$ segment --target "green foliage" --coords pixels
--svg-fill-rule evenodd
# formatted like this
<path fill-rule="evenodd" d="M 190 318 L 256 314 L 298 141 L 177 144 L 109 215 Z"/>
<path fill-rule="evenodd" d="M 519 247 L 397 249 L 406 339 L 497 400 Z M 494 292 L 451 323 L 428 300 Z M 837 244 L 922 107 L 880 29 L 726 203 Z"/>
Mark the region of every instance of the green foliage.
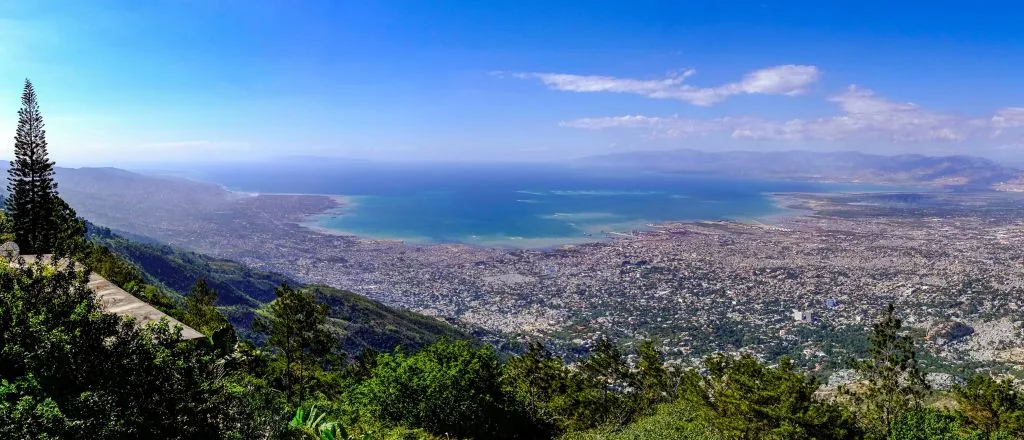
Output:
<path fill-rule="evenodd" d="M 231 325 L 221 312 L 214 306 L 218 295 L 216 291 L 210 288 L 204 280 L 198 280 L 185 299 L 185 306 L 183 315 L 184 323 L 206 335 L 219 351 L 226 354 L 233 348 L 237 338 Z"/>
<path fill-rule="evenodd" d="M 989 438 L 979 431 L 970 431 L 964 428 L 956 415 L 939 410 L 927 408 L 917 408 L 903 413 L 893 423 L 888 439 L 893 440 L 985 440 Z"/>
<path fill-rule="evenodd" d="M 929 389 L 920 370 L 913 338 L 901 333 L 902 322 L 894 316 L 894 307 L 891 303 L 885 310 L 881 321 L 875 324 L 870 339 L 870 358 L 856 363 L 857 370 L 863 377 L 862 387 L 855 390 L 847 389 L 843 390 L 853 403 L 859 419 L 869 433 L 879 438 L 889 437 L 893 423 L 908 411 L 920 408 L 922 399 Z"/>
<path fill-rule="evenodd" d="M 577 368 L 571 368 L 538 343 L 531 343 L 526 353 L 510 358 L 502 370 L 501 384 L 505 393 L 538 428 L 547 432 L 567 432 L 584 430 L 600 426 L 622 426 L 639 417 L 652 414 L 659 403 L 673 401 L 678 395 L 680 373 L 665 367 L 661 355 L 650 341 L 640 345 L 638 352 L 639 361 L 633 370 L 628 366 L 622 353 L 615 345 L 603 338 L 598 340 L 591 352 L 581 360 Z"/>
<path fill-rule="evenodd" d="M 269 305 L 265 316 L 261 316 L 256 323 L 256 329 L 268 336 L 267 342 L 277 355 L 276 367 L 285 393 L 289 400 L 303 401 L 306 396 L 308 379 L 314 369 L 319 368 L 335 344 L 335 339 L 326 327 L 327 306 L 316 302 L 312 294 L 306 291 L 293 289 L 285 284 L 277 289 L 277 299 Z"/>
<path fill-rule="evenodd" d="M 11 218 L 4 212 L 0 210 L 0 244 L 14 241 L 16 237 L 15 237 L 13 229 L 13 224 Z M 3 207 L 3 204 L 0 204 L 0 207 Z"/>
<path fill-rule="evenodd" d="M 545 431 L 552 432 L 556 427 L 564 429 L 571 428 L 573 418 L 566 413 L 564 403 L 570 387 L 571 371 L 567 369 L 562 360 L 556 357 L 541 344 L 535 342 L 529 344 L 527 352 L 519 356 L 513 357 L 502 367 L 500 382 L 503 392 L 511 402 L 514 402 L 531 421 Z"/>
<path fill-rule="evenodd" d="M 586 427 L 608 424 L 617 425 L 626 424 L 637 415 L 636 400 L 632 398 L 636 393 L 625 394 L 618 391 L 628 387 L 635 390 L 637 386 L 635 376 L 627 364 L 623 354 L 616 345 L 606 338 L 600 337 L 586 358 L 582 359 L 579 365 L 579 374 L 571 377 L 572 392 L 574 405 L 585 411 L 589 415 L 583 419 L 577 415 L 576 420 Z"/>
<path fill-rule="evenodd" d="M 476 348 L 464 341 L 438 342 L 410 356 L 401 352 L 378 356 L 370 378 L 360 383 L 354 397 L 354 405 L 362 410 L 366 415 L 388 427 L 398 426 L 419 427 L 437 435 L 449 434 L 458 438 L 493 438 L 513 436 L 517 431 L 528 427 L 517 424 L 513 414 L 507 410 L 499 384 L 499 365 L 493 349 L 488 346 Z"/>
<path fill-rule="evenodd" d="M 90 241 L 76 257 L 77 261 L 130 293 L 136 293 L 142 285 L 146 284 L 142 273 L 135 266 L 121 258 L 102 245 Z"/>
<path fill-rule="evenodd" d="M 294 286 L 299 285 L 284 276 L 252 269 L 233 261 L 214 258 L 170 246 L 132 240 L 101 227 L 89 225 L 87 252 L 78 260 L 114 283 L 172 316 L 187 323 L 175 294 L 186 295 L 198 280 L 204 280 L 210 289 L 217 291 L 217 304 L 242 338 L 263 343 L 263 336 L 251 332 L 257 309 L 276 298 L 275 289 L 285 283 Z M 415 350 L 444 338 L 455 339 L 472 339 L 470 335 L 440 320 L 408 311 L 392 308 L 352 292 L 318 285 L 302 288 L 311 292 L 318 301 L 328 305 L 328 325 L 339 337 L 340 350 L 356 354 L 367 348 L 388 352 L 398 347 L 409 350 Z"/>
<path fill-rule="evenodd" d="M 241 440 L 255 438 L 289 438 L 288 413 L 292 407 L 283 393 L 273 388 L 267 378 L 271 356 L 248 343 L 242 342 L 237 344 L 233 353 L 222 360 L 220 365 L 224 372 L 222 379 L 224 392 L 218 401 L 219 419 L 224 429 L 224 438 Z"/>
<path fill-rule="evenodd" d="M 156 285 L 184 295 L 200 280 L 205 280 L 208 285 L 219 293 L 218 303 L 227 306 L 242 306 L 255 308 L 275 299 L 275 289 L 282 284 L 296 285 L 293 281 L 281 275 L 255 270 L 234 261 L 219 259 L 162 244 L 141 240 L 129 239 L 106 228 L 90 225 L 88 236 L 89 240 L 100 245 L 127 262 L 137 267 L 141 278 L 138 282 Z"/>
<path fill-rule="evenodd" d="M 82 218 L 78 217 L 75 211 L 68 203 L 58 196 L 53 199 L 54 209 L 53 215 L 54 217 L 55 236 L 54 247 L 52 251 L 55 255 L 70 256 L 76 255 L 83 249 L 86 230 L 86 223 Z"/>
<path fill-rule="evenodd" d="M 363 439 L 368 440 L 372 438 L 372 434 L 368 432 L 364 433 L 360 436 L 350 435 L 343 425 L 339 422 L 327 420 L 327 415 L 322 412 L 318 412 L 315 406 L 312 406 L 307 413 L 300 407 L 296 410 L 295 415 L 289 424 L 293 428 L 304 434 L 305 437 L 314 440 L 356 440 Z"/>
<path fill-rule="evenodd" d="M 570 432 L 561 437 L 561 440 L 642 440 L 651 439 L 696 440 L 729 440 L 712 429 L 698 417 L 699 412 L 690 407 L 687 402 L 680 401 L 659 405 L 652 415 L 641 418 L 635 422 L 623 427 L 606 427 L 585 431 Z"/>
<path fill-rule="evenodd" d="M 510 359 L 502 370 L 501 384 L 510 401 L 515 403 L 526 416 L 540 429 L 547 432 L 564 432 L 588 429 L 604 425 L 621 426 L 638 414 L 636 392 L 622 392 L 628 388 L 633 387 L 636 381 L 618 348 L 605 339 L 600 339 L 587 357 L 583 358 L 576 369 L 568 368 L 561 359 L 555 357 L 539 343 L 530 344 L 528 351 L 522 355 Z"/>
<path fill-rule="evenodd" d="M 838 406 L 816 400 L 813 396 L 818 387 L 816 380 L 795 370 L 792 362 L 785 358 L 777 367 L 767 367 L 749 355 L 734 357 L 723 355 L 713 355 L 705 359 L 706 372 L 702 374 L 691 371 L 683 389 L 683 397 L 695 410 L 700 412 L 703 421 L 724 438 L 737 439 L 810 439 L 827 438 L 831 439 L 856 438 L 857 433 L 850 415 Z"/>
<path fill-rule="evenodd" d="M 625 385 L 630 380 L 630 371 L 623 355 L 616 345 L 606 338 L 600 337 L 587 357 L 582 360 L 579 369 L 585 379 L 591 383 L 598 384 L 599 392 L 597 396 L 598 400 L 597 404 L 599 409 L 607 413 L 616 408 L 622 408 L 614 402 L 618 396 L 613 391 L 614 387 Z M 623 418 L 628 416 L 623 414 Z"/>
<path fill-rule="evenodd" d="M 412 312 L 389 307 L 356 293 L 321 285 L 313 285 L 305 288 L 313 294 L 317 300 L 328 306 L 329 325 L 341 333 L 340 348 L 349 353 L 358 353 L 367 348 L 385 352 L 389 352 L 400 346 L 403 350 L 417 350 L 443 339 L 474 339 L 468 333 L 435 318 Z"/>
<path fill-rule="evenodd" d="M 84 275 L 70 269 L 46 270 L 40 263 L 19 269 L 0 269 L 0 438 L 179 438 L 216 437 L 220 429 L 212 416 L 218 388 L 211 376 L 210 361 L 203 352 L 180 340 L 179 333 L 164 323 L 139 329 L 132 322 L 100 312 L 84 282 Z"/>
<path fill-rule="evenodd" d="M 664 359 L 651 340 L 646 340 L 638 348 L 639 359 L 636 371 L 632 377 L 632 387 L 635 391 L 637 409 L 643 414 L 650 414 L 658 404 L 674 398 L 676 390 L 670 384 L 672 379 L 670 371 L 664 366 Z"/>
<path fill-rule="evenodd" d="M 965 385 L 955 387 L 954 392 L 964 420 L 967 425 L 974 427 L 988 434 L 1002 433 L 1024 439 L 1024 394 L 1017 390 L 1010 379 L 998 381 L 986 376 L 974 376 Z"/>

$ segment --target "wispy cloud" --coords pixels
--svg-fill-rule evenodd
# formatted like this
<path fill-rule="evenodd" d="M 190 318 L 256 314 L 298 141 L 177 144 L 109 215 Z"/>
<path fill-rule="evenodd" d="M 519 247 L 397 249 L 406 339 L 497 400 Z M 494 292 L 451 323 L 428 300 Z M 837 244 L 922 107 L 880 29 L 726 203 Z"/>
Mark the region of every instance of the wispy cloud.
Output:
<path fill-rule="evenodd" d="M 153 142 L 142 144 L 141 147 L 149 149 L 169 149 L 212 148 L 236 148 L 249 146 L 248 142 L 230 141 L 191 140 L 177 141 Z"/>
<path fill-rule="evenodd" d="M 989 118 L 976 118 L 924 109 L 913 103 L 896 102 L 877 95 L 870 90 L 850 86 L 847 90 L 828 99 L 842 112 L 837 116 L 808 119 L 793 119 L 782 121 L 774 121 L 756 117 L 731 117 L 707 119 L 682 118 L 677 116 L 664 117 L 633 115 L 579 119 L 562 122 L 562 126 L 589 129 L 608 129 L 619 128 L 646 129 L 654 136 L 681 137 L 728 132 L 732 138 L 760 140 L 881 140 L 900 143 L 935 141 L 962 141 L 970 139 L 999 137 L 1007 129 L 1024 127 L 1024 108 L 1015 107 L 998 110 Z"/>
<path fill-rule="evenodd" d="M 707 106 L 720 102 L 733 95 L 752 94 L 795 96 L 805 93 L 810 85 L 817 81 L 820 76 L 820 71 L 815 65 L 790 65 L 768 67 L 748 73 L 741 80 L 713 87 L 698 87 L 683 83 L 697 72 L 692 69 L 687 69 L 660 79 L 649 80 L 606 76 L 568 74 L 564 73 L 513 73 L 508 76 L 524 79 L 537 79 L 550 88 L 555 90 L 585 93 L 603 92 L 636 94 L 655 99 L 671 99 L 684 101 L 694 105 Z"/>
<path fill-rule="evenodd" d="M 610 117 L 584 118 L 562 122 L 560 126 L 595 130 L 620 128 L 647 129 L 652 136 L 667 137 L 685 137 L 722 131 L 731 126 L 738 125 L 742 119 L 732 118 L 700 119 L 681 118 L 677 116 L 665 117 L 638 115 L 627 115 Z"/>
<path fill-rule="evenodd" d="M 997 111 L 991 119 L 991 124 L 998 129 L 1018 127 L 1024 126 L 1024 108 L 1018 107 L 1012 107 Z"/>

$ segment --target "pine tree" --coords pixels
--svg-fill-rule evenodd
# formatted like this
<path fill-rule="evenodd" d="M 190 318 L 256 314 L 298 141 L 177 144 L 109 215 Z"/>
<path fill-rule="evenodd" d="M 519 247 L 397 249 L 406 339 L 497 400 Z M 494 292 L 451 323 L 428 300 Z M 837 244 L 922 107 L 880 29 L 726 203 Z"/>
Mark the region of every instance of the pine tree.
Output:
<path fill-rule="evenodd" d="M 73 210 L 57 195 L 57 184 L 54 180 L 54 164 L 48 157 L 44 125 L 37 101 L 36 93 L 30 81 L 26 79 L 15 139 L 15 158 L 9 170 L 6 204 L 7 211 L 11 217 L 15 239 L 23 254 L 36 254 L 68 251 L 70 243 L 80 238 L 84 231 Z"/>
<path fill-rule="evenodd" d="M 669 370 L 665 367 L 663 358 L 652 340 L 647 339 L 638 347 L 638 357 L 637 370 L 633 375 L 631 386 L 637 394 L 639 410 L 645 414 L 654 411 L 654 406 L 668 399 L 669 387 Z"/>
<path fill-rule="evenodd" d="M 216 307 L 217 291 L 210 287 L 204 279 L 200 279 L 195 283 L 186 297 L 183 318 L 184 323 L 206 335 L 217 351 L 223 354 L 227 354 L 231 352 L 237 342 L 237 335 L 229 321 Z"/>
<path fill-rule="evenodd" d="M 870 430 L 880 438 L 889 438 L 893 423 L 909 411 L 920 408 L 922 401 L 929 389 L 919 364 L 913 338 L 902 333 L 902 321 L 895 317 L 894 306 L 889 304 L 883 314 L 881 321 L 875 324 L 870 339 L 871 345 L 869 358 L 858 363 L 856 368 L 864 380 L 858 390 L 844 390 L 844 393 L 849 394 L 858 410 L 861 422 Z"/>
<path fill-rule="evenodd" d="M 205 279 L 200 279 L 193 285 L 185 299 L 184 322 L 210 337 L 216 331 L 225 326 L 230 325 L 225 317 L 216 309 L 215 304 L 217 297 L 217 290 L 211 289 Z"/>
<path fill-rule="evenodd" d="M 327 305 L 317 302 L 312 293 L 306 290 L 295 289 L 283 284 L 276 291 L 277 298 L 270 305 L 265 316 L 259 317 L 254 323 L 254 330 L 267 335 L 267 345 L 276 352 L 284 390 L 289 402 L 296 398 L 298 403 L 304 401 L 307 382 L 307 372 L 312 370 L 329 355 L 333 347 L 337 342 L 326 326 L 326 321 L 328 309 Z"/>

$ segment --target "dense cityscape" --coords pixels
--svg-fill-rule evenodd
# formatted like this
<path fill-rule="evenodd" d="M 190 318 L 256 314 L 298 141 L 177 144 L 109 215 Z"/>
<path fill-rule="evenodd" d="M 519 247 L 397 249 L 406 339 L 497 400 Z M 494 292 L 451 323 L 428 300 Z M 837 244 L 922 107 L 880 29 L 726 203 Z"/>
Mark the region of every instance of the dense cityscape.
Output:
<path fill-rule="evenodd" d="M 586 347 L 600 335 L 628 341 L 652 338 L 677 362 L 690 362 L 713 351 L 749 351 L 770 361 L 787 354 L 813 370 L 833 371 L 849 361 L 850 342 L 858 340 L 885 305 L 892 302 L 926 341 L 938 368 L 967 368 L 983 362 L 1012 369 L 1023 365 L 1021 309 L 1024 305 L 1024 219 L 1019 215 L 1020 194 L 1001 192 L 971 193 L 776 195 L 776 200 L 793 214 L 759 222 L 710 221 L 651 225 L 648 230 L 607 236 L 606 241 L 541 250 L 484 248 L 453 244 L 424 245 L 330 234 L 301 226 L 312 215 L 345 207 L 330 197 L 281 195 L 226 196 L 222 202 L 150 223 L 146 217 L 113 217 L 107 212 L 87 213 L 114 227 L 284 274 L 357 292 L 388 304 L 440 317 L 473 330 L 498 343 L 544 340 L 567 355 Z"/>

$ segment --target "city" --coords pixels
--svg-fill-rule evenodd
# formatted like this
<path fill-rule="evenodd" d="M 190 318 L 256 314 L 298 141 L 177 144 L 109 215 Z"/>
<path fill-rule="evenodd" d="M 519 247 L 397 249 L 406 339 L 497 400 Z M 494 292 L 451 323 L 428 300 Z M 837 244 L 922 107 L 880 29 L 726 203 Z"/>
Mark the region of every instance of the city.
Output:
<path fill-rule="evenodd" d="M 1024 224 L 1019 193 L 994 191 L 971 193 L 776 194 L 776 201 L 792 214 L 757 222 L 710 221 L 658 224 L 638 233 L 610 235 L 602 242 L 568 245 L 546 250 L 485 248 L 454 244 L 425 245 L 324 233 L 301 226 L 311 215 L 345 208 L 336 197 L 286 195 L 241 196 L 182 180 L 193 189 L 172 188 L 192 208 L 175 215 L 145 215 L 145 202 L 130 216 L 114 217 L 70 192 L 71 201 L 98 221 L 187 248 L 292 276 L 303 281 L 348 289 L 388 304 L 439 317 L 467 328 L 499 344 L 542 340 L 566 354 L 582 351 L 600 335 L 626 341 L 653 339 L 677 362 L 692 362 L 709 353 L 747 351 L 771 361 L 788 354 L 812 370 L 834 371 L 849 361 L 848 344 L 861 337 L 886 304 L 894 302 L 907 324 L 929 338 L 928 349 L 938 368 L 958 369 L 988 362 L 1006 369 L 1021 369 L 1022 311 L 1024 304 Z M 177 209 L 163 198 L 163 213 Z M 192 197 L 221 202 L 195 203 Z"/>

